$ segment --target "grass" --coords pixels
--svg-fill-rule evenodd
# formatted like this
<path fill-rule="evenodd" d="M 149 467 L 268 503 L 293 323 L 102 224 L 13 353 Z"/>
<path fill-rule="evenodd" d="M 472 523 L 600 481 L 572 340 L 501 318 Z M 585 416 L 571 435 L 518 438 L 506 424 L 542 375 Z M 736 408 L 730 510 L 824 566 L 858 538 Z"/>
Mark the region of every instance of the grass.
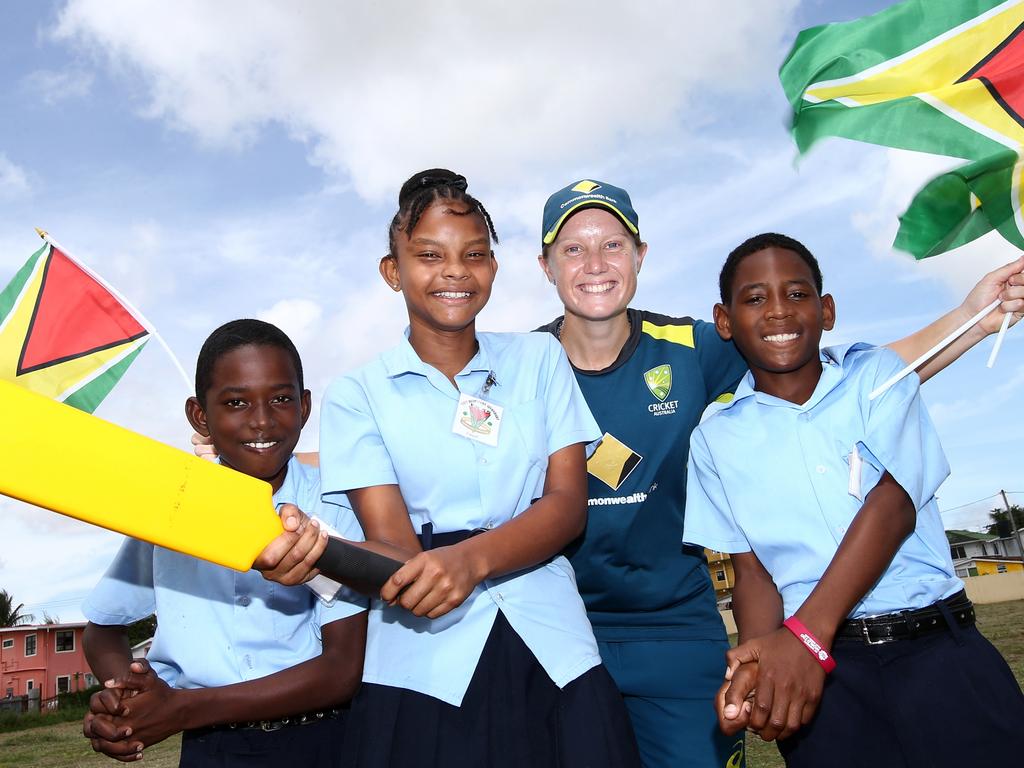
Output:
<path fill-rule="evenodd" d="M 81 718 L 76 721 L 61 723 L 10 733 L 0 734 L 0 768 L 83 768 L 87 767 L 110 768 L 121 764 L 93 751 L 91 745 L 82 735 Z M 176 768 L 179 759 L 180 737 L 176 736 L 146 750 L 141 764 L 147 768 Z"/>
<path fill-rule="evenodd" d="M 0 733 L 0 768 L 113 768 L 117 763 L 93 752 L 89 743 L 82 737 L 80 711 L 74 711 L 74 722 L 54 723 L 53 714 L 44 718 L 40 727 L 8 733 Z M 1024 684 L 1024 600 L 997 604 L 977 606 L 979 627 L 1006 659 L 1018 680 Z M 783 768 L 783 763 L 774 744 L 750 737 L 747 741 L 747 768 Z M 142 764 L 148 768 L 176 768 L 179 759 L 180 737 L 175 737 L 146 750 Z"/>
<path fill-rule="evenodd" d="M 1008 663 L 1018 682 L 1024 688 L 1024 600 L 977 606 L 976 611 L 979 629 L 1001 653 Z M 774 743 L 764 742 L 758 738 L 748 735 L 747 744 L 747 768 L 784 768 L 784 764 Z M 731 636 L 731 640 L 735 644 L 737 636 Z"/>

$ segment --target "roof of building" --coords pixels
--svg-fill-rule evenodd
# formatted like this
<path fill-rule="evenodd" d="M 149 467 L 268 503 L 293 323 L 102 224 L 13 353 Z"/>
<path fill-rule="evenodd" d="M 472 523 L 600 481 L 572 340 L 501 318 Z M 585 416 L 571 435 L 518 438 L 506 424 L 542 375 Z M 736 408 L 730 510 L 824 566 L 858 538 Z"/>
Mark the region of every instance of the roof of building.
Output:
<path fill-rule="evenodd" d="M 994 534 L 981 533 L 973 531 L 952 529 L 945 531 L 947 539 L 950 543 L 962 543 L 970 541 L 976 541 L 987 542 L 995 540 L 1001 537 Z"/>
<path fill-rule="evenodd" d="M 0 633 L 12 632 L 31 631 L 43 631 L 69 629 L 84 628 L 88 622 L 71 622 L 69 623 L 61 623 L 39 624 L 32 625 L 26 624 L 0 628 Z"/>
<path fill-rule="evenodd" d="M 972 556 L 974 557 L 956 558 L 953 564 L 961 566 L 969 563 L 978 562 L 1011 563 L 1022 563 L 1022 557 L 1006 556 Z"/>

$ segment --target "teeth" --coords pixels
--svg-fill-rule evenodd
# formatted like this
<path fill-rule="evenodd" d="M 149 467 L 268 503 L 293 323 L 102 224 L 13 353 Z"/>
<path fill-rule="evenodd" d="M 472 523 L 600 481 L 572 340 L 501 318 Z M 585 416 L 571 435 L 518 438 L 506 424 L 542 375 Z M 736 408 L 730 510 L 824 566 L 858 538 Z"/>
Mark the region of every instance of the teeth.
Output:
<path fill-rule="evenodd" d="M 774 343 L 782 343 L 794 340 L 799 337 L 799 333 L 788 333 L 786 334 L 778 334 L 763 336 L 763 340 Z"/>
<path fill-rule="evenodd" d="M 578 287 L 584 292 L 593 294 L 606 292 L 611 290 L 615 286 L 615 282 L 606 282 L 598 284 L 583 284 Z"/>
<path fill-rule="evenodd" d="M 468 292 L 440 291 L 433 294 L 442 298 L 451 299 L 468 298 L 471 294 Z"/>
<path fill-rule="evenodd" d="M 273 441 L 271 442 L 247 442 L 243 444 L 248 447 L 256 449 L 263 449 L 270 448 L 276 445 L 278 441 Z"/>

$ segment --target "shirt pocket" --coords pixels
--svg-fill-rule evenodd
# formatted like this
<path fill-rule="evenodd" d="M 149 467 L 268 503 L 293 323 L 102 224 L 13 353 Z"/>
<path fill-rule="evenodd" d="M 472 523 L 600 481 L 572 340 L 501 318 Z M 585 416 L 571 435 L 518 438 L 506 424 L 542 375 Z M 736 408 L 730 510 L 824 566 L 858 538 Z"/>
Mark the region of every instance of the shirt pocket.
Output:
<path fill-rule="evenodd" d="M 509 449 L 526 458 L 530 464 L 546 468 L 548 459 L 547 436 L 544 401 L 538 398 L 506 407 L 503 417 L 503 427 L 510 430 L 515 439 L 507 442 Z"/>
<path fill-rule="evenodd" d="M 853 452 L 855 444 L 859 458 L 859 490 L 861 503 L 866 498 L 868 494 L 878 483 L 885 469 L 863 443 L 844 445 L 837 442 L 836 449 L 842 459 L 842 466 L 846 467 L 847 473 L 848 492 L 853 490 L 858 470 L 854 469 Z M 855 495 L 850 493 L 851 499 Z"/>

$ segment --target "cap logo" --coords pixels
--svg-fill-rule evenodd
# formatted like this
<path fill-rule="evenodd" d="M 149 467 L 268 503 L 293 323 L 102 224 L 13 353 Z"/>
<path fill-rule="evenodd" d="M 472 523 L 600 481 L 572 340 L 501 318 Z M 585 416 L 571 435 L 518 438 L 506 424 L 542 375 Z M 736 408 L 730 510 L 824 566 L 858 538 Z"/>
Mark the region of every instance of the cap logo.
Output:
<path fill-rule="evenodd" d="M 587 194 L 591 193 L 601 188 L 602 184 L 587 180 L 583 180 L 574 186 L 571 191 Z"/>

